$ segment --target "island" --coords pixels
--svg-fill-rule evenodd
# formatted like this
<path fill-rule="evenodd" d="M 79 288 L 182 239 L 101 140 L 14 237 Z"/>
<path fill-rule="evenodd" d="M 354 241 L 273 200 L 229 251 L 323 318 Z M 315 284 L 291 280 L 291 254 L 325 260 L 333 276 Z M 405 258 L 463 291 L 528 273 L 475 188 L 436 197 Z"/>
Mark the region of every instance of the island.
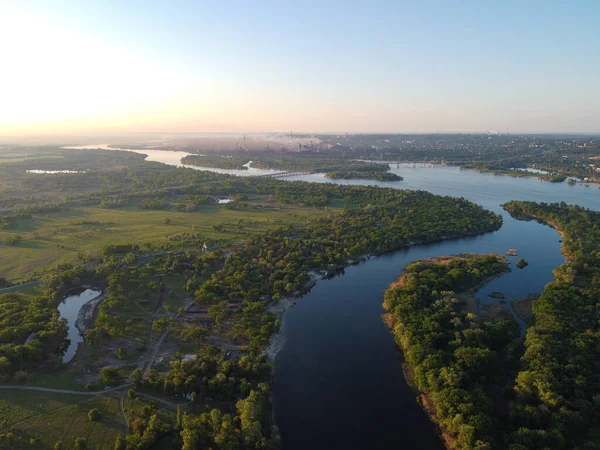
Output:
<path fill-rule="evenodd" d="M 328 178 L 335 179 L 362 179 L 391 182 L 392 181 L 402 181 L 404 177 L 388 172 L 379 172 L 365 171 L 361 172 L 357 171 L 339 171 L 337 172 L 329 172 L 324 175 Z"/>
<path fill-rule="evenodd" d="M 383 306 L 386 312 L 384 317 L 403 355 L 406 379 L 416 390 L 420 402 L 430 417 L 439 427 L 446 446 L 451 449 L 494 448 L 498 441 L 496 430 L 501 424 L 490 405 L 501 398 L 507 375 L 513 371 L 518 361 L 519 326 L 507 310 L 502 307 L 495 308 L 491 314 L 479 309 L 471 294 L 478 286 L 509 270 L 507 261 L 500 255 L 468 255 L 434 258 L 409 264 L 400 276 L 385 292 Z"/>
<path fill-rule="evenodd" d="M 522 269 L 528 265 L 528 262 L 523 258 L 521 258 L 517 261 L 516 266 L 520 269 Z"/>

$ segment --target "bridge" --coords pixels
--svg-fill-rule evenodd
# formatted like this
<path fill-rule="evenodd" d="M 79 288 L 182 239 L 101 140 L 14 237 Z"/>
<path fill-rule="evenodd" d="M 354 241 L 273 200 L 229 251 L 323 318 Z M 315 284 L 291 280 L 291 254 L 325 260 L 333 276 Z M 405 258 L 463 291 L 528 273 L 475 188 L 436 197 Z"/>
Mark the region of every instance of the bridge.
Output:
<path fill-rule="evenodd" d="M 288 171 L 275 173 L 271 174 L 268 174 L 258 175 L 263 177 L 280 178 L 291 177 L 296 176 L 307 175 L 317 173 L 317 169 L 312 169 L 314 170 L 294 171 Z"/>

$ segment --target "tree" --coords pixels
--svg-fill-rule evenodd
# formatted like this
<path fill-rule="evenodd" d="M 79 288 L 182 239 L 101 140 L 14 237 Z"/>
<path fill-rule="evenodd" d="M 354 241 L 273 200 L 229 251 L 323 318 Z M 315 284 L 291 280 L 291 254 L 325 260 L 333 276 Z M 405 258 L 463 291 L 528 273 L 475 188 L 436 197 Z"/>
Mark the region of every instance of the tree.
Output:
<path fill-rule="evenodd" d="M 208 310 L 208 316 L 214 319 L 216 325 L 220 328 L 226 318 L 228 313 L 227 306 L 227 302 L 221 302 L 210 306 Z"/>
<path fill-rule="evenodd" d="M 84 438 L 78 437 L 75 441 L 75 449 L 78 450 L 86 450 L 87 448 L 87 440 Z"/>
<path fill-rule="evenodd" d="M 171 219 L 167 217 L 164 220 L 164 224 L 166 225 L 170 225 L 171 223 Z"/>
<path fill-rule="evenodd" d="M 64 448 L 64 446 L 61 440 L 60 440 L 56 442 L 53 448 L 53 450 L 63 450 Z"/>
<path fill-rule="evenodd" d="M 117 437 L 116 442 L 115 440 L 114 450 L 126 450 L 127 446 L 127 443 L 123 435 L 119 434 Z"/>
<path fill-rule="evenodd" d="M 88 413 L 88 416 L 91 421 L 97 421 L 101 420 L 102 416 L 101 412 L 96 408 L 92 408 Z"/>
<path fill-rule="evenodd" d="M 106 385 L 111 385 L 117 382 L 119 378 L 120 373 L 119 368 L 110 366 L 106 366 L 101 369 L 100 374 L 100 378 L 102 382 Z"/>
<path fill-rule="evenodd" d="M 127 357 L 127 353 L 125 349 L 121 347 L 119 347 L 116 352 L 117 357 L 121 360 L 125 360 Z"/>
<path fill-rule="evenodd" d="M 182 429 L 183 423 L 183 417 L 181 409 L 178 405 L 177 407 L 176 416 L 175 430 L 179 431 Z"/>
<path fill-rule="evenodd" d="M 221 449 L 226 450 L 234 450 L 239 448 L 239 442 L 235 427 L 232 420 L 231 415 L 227 414 L 222 417 L 222 421 L 217 424 L 217 428 L 214 436 L 214 440 L 216 444 L 218 444 Z"/>
<path fill-rule="evenodd" d="M 0 359 L 0 372 L 5 373 L 9 372 L 11 367 L 11 363 L 9 359 L 5 356 L 1 356 Z"/>

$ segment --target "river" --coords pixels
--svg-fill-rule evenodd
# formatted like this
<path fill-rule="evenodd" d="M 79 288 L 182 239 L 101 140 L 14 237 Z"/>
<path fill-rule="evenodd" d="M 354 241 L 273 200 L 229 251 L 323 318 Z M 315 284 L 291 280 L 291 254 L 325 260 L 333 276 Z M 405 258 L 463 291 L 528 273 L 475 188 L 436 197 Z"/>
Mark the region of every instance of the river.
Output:
<path fill-rule="evenodd" d="M 321 281 L 286 314 L 283 332 L 285 343 L 275 360 L 273 394 L 276 418 L 282 437 L 284 450 L 324 449 L 441 449 L 442 445 L 436 435 L 435 428 L 415 400 L 415 396 L 404 380 L 401 363 L 392 336 L 381 321 L 383 292 L 409 262 L 430 257 L 468 252 L 477 253 L 504 253 L 512 247 L 519 251 L 519 257 L 507 257 L 513 270 L 484 286 L 475 294 L 481 303 L 498 301 L 487 296 L 492 290 L 504 293 L 508 302 L 542 290 L 552 278 L 552 270 L 564 262 L 560 250 L 560 237 L 555 230 L 535 222 L 515 221 L 499 205 L 511 199 L 550 202 L 562 201 L 600 210 L 600 193 L 597 188 L 546 182 L 532 178 L 515 178 L 460 170 L 456 167 L 393 165 L 391 171 L 405 178 L 401 182 L 382 182 L 359 180 L 334 180 L 341 184 L 375 185 L 403 189 L 426 190 L 435 194 L 463 197 L 502 215 L 505 222 L 500 230 L 473 237 L 417 246 L 387 254 L 347 268 L 344 275 Z M 286 179 L 318 182 L 333 182 L 320 173 Z M 528 260 L 529 266 L 521 270 L 513 265 L 520 256 Z"/>

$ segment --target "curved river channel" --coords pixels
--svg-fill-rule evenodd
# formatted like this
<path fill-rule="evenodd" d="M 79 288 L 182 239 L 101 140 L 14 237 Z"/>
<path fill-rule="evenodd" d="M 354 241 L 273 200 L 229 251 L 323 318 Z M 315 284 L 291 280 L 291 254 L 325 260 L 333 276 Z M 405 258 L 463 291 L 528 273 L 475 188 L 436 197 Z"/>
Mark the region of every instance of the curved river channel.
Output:
<path fill-rule="evenodd" d="M 560 250 L 560 237 L 555 230 L 535 222 L 515 221 L 499 205 L 510 200 L 528 200 L 542 202 L 562 201 L 600 210 L 600 193 L 597 187 L 546 182 L 533 178 L 515 178 L 463 171 L 455 167 L 429 167 L 392 164 L 392 172 L 404 176 L 404 181 L 387 183 L 383 182 L 335 180 L 343 184 L 372 184 L 400 189 L 426 190 L 435 194 L 463 197 L 502 215 L 505 222 L 500 230 L 473 237 L 416 246 L 374 258 L 345 270 L 345 274 L 329 280 L 322 280 L 286 314 L 283 329 L 285 343 L 275 360 L 274 401 L 276 420 L 281 432 L 284 450 L 327 449 L 443 449 L 434 427 L 416 401 L 415 395 L 405 382 L 393 337 L 382 323 L 382 293 L 410 261 L 437 256 L 464 253 L 504 253 L 511 248 L 519 250 L 519 257 L 507 257 L 513 270 L 484 286 L 475 294 L 481 303 L 498 301 L 487 296 L 492 290 L 505 293 L 507 303 L 541 290 L 552 278 L 552 270 L 564 262 Z M 329 183 L 321 173 L 287 179 Z M 176 152 L 167 152 L 170 162 L 154 155 L 148 159 L 174 165 Z M 513 265 L 520 256 L 528 261 L 530 265 L 521 271 Z"/>

